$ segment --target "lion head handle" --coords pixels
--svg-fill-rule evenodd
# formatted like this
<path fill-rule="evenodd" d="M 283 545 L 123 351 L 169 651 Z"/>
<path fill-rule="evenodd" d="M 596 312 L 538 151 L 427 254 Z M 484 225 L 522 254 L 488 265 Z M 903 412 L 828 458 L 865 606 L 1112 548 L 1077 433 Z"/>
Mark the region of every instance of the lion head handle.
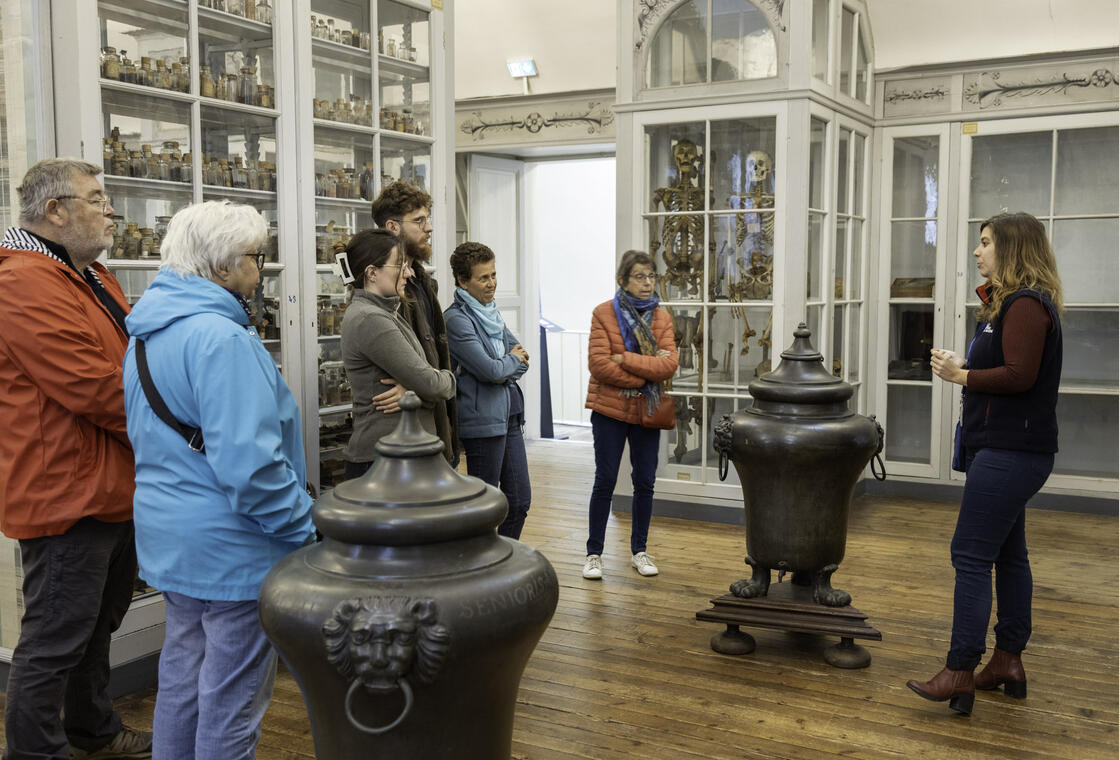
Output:
<path fill-rule="evenodd" d="M 393 689 L 412 672 L 421 683 L 430 683 L 435 679 L 446 657 L 450 638 L 450 630 L 437 622 L 437 608 L 433 598 L 417 599 L 400 595 L 349 599 L 338 604 L 331 618 L 322 625 L 322 632 L 328 660 L 347 681 L 359 681 L 368 691 Z"/>

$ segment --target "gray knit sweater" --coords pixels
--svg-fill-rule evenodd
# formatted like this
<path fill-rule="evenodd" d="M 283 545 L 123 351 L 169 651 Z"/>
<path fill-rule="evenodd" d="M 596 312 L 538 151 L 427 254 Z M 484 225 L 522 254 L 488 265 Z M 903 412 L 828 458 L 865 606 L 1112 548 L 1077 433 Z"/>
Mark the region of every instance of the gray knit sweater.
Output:
<path fill-rule="evenodd" d="M 424 403 L 420 411 L 420 419 L 425 429 L 435 434 L 435 425 L 432 402 L 453 398 L 457 389 L 452 371 L 435 369 L 427 362 L 420 344 L 412 328 L 399 314 L 400 298 L 384 297 L 356 288 L 352 301 L 346 310 L 342 325 L 341 342 L 342 359 L 353 390 L 353 433 L 344 453 L 344 459 L 353 462 L 371 462 L 378 456 L 374 445 L 380 438 L 392 432 L 400 421 L 400 413 L 386 414 L 375 409 L 371 399 L 389 389 L 381 380 L 392 378 L 417 394 Z"/>

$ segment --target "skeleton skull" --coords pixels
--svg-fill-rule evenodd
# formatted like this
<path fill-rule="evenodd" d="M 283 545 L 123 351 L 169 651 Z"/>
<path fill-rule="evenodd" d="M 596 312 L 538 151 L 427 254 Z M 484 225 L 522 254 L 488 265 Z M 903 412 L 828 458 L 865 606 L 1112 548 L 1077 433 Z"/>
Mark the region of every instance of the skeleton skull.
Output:
<path fill-rule="evenodd" d="M 766 182 L 773 168 L 772 159 L 770 155 L 763 151 L 751 151 L 746 158 L 746 171 L 748 182 L 751 187 L 758 183 Z"/>
<path fill-rule="evenodd" d="M 698 148 L 695 143 L 690 140 L 684 139 L 680 139 L 673 148 L 673 158 L 680 175 L 683 176 L 689 176 L 696 171 L 698 162 Z"/>

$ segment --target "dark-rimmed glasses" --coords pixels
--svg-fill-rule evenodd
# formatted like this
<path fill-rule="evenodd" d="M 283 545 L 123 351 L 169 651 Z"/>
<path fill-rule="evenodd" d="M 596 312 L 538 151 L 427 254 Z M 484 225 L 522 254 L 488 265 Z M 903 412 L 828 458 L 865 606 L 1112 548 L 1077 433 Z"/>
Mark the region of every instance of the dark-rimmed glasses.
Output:
<path fill-rule="evenodd" d="M 264 267 L 265 259 L 265 255 L 263 252 L 257 251 L 258 252 L 242 254 L 245 256 L 254 258 L 258 271 L 262 271 Z"/>

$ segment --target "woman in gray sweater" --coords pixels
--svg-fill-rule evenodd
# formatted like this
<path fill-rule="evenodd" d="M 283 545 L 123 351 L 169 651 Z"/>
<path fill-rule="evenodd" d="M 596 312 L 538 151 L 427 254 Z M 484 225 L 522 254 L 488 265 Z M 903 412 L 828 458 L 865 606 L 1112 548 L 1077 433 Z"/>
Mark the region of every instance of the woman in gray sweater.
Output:
<path fill-rule="evenodd" d="M 345 313 L 342 326 L 341 343 L 342 358 L 353 390 L 353 433 L 344 453 L 346 479 L 357 478 L 367 471 L 377 456 L 375 443 L 396 428 L 399 418 L 391 411 L 380 411 L 374 406 L 373 397 L 384 392 L 386 379 L 415 392 L 424 403 L 420 416 L 425 429 L 435 433 L 433 402 L 456 397 L 456 384 L 452 371 L 435 369 L 426 360 L 422 347 L 411 326 L 398 314 L 404 283 L 411 274 L 411 261 L 404 255 L 397 237 L 383 228 L 360 231 L 353 237 L 345 250 L 343 268 L 352 276 L 353 298 Z"/>

